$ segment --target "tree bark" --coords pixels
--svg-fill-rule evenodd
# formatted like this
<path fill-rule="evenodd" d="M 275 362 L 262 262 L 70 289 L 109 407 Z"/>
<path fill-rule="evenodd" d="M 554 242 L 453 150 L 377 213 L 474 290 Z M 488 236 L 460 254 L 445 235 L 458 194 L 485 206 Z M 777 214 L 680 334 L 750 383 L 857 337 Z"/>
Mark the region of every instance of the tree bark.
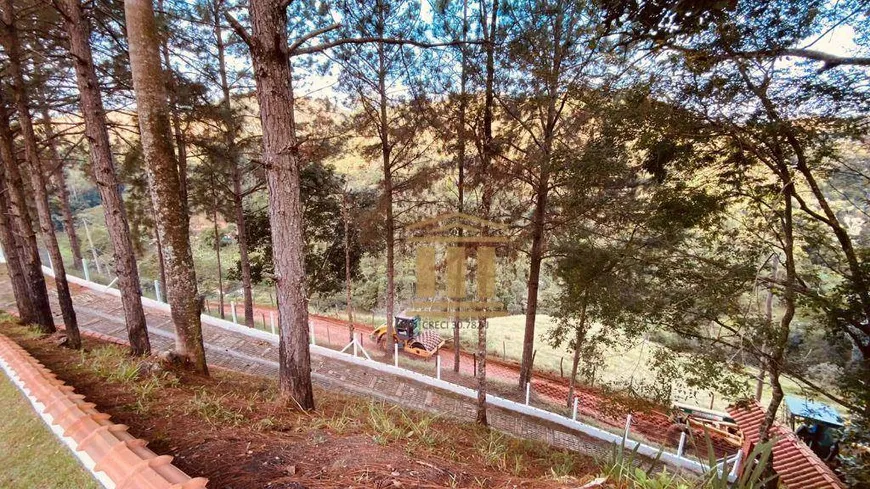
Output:
<path fill-rule="evenodd" d="M 531 379 L 535 334 L 535 327 L 541 266 L 543 260 L 544 244 L 544 228 L 545 210 L 547 201 L 546 182 L 537 189 L 532 225 L 532 245 L 530 253 L 530 267 L 527 285 L 527 302 L 521 365 L 519 380 L 519 387 L 522 391 Z"/>
<path fill-rule="evenodd" d="M 577 374 L 581 355 L 582 347 L 585 340 L 586 330 L 586 300 L 584 295 L 581 312 L 580 321 L 577 326 L 571 374 L 569 385 L 569 389 L 566 401 L 567 408 L 571 408 L 574 400 Z"/>
<path fill-rule="evenodd" d="M 254 316 L 251 271 L 243 200 L 242 175 L 239 165 L 239 151 L 236 139 L 237 132 L 237 126 L 233 118 L 231 102 L 231 96 L 226 67 L 226 46 L 223 39 L 223 31 L 220 20 L 222 0 L 215 0 L 213 18 L 219 65 L 219 72 L 226 129 L 224 133 L 225 141 L 231 161 L 231 175 L 233 186 L 233 199 L 238 236 L 239 256 L 243 288 L 245 323 L 248 327 L 254 327 Z"/>
<path fill-rule="evenodd" d="M 467 6 L 468 0 L 463 0 L 462 37 L 463 44 L 460 44 L 461 68 L 457 130 L 457 161 L 458 179 L 457 183 L 458 189 L 458 213 L 464 213 L 464 207 L 465 161 L 466 155 L 466 134 L 465 130 L 468 100 L 467 88 L 468 74 L 468 62 L 466 50 L 466 44 L 468 28 L 467 15 Z M 453 339 L 454 349 L 454 372 L 460 372 L 460 331 L 461 321 L 457 317 L 454 321 Z M 464 233 L 460 227 L 459 232 L 460 238 Z"/>
<path fill-rule="evenodd" d="M 253 35 L 248 38 L 253 62 L 263 136 L 263 162 L 267 170 L 267 179 L 270 202 L 269 206 L 276 285 L 279 297 L 278 310 L 280 329 L 279 360 L 279 393 L 285 401 L 293 400 L 303 410 L 314 410 L 310 358 L 307 302 L 304 265 L 305 248 L 302 234 L 303 216 L 300 198 L 300 167 L 295 117 L 291 67 L 287 53 L 287 8 L 280 3 L 267 0 L 250 0 L 249 7 Z"/>
<path fill-rule="evenodd" d="M 221 247 L 221 239 L 218 227 L 218 215 L 217 211 L 218 207 L 217 197 L 215 189 L 216 185 L 212 180 L 213 213 L 213 227 L 215 243 L 215 249 L 218 273 L 219 298 L 220 318 L 225 319 L 224 303 L 225 303 L 220 247 Z"/>
<path fill-rule="evenodd" d="M 3 169 L 9 194 L 14 227 L 18 235 L 17 240 L 21 252 L 19 257 L 30 293 L 32 305 L 31 320 L 38 325 L 40 332 L 47 334 L 54 333 L 56 330 L 49 300 L 46 283 L 42 272 L 37 240 L 32 225 L 18 162 L 15 155 L 12 133 L 10 129 L 7 109 L 4 100 L 0 99 L 0 160 L 3 164 Z"/>
<path fill-rule="evenodd" d="M 106 116 L 89 42 L 91 29 L 83 16 L 79 0 L 63 0 L 58 4 L 63 10 L 64 23 L 69 42 L 69 49 L 74 61 L 77 85 L 80 93 L 80 103 L 90 150 L 89 154 L 93 177 L 100 193 L 107 228 L 113 248 L 113 255 L 128 336 L 132 354 L 141 356 L 149 355 L 151 351 L 146 322 L 141 300 L 142 290 L 126 212 L 112 156 Z"/>
<path fill-rule="evenodd" d="M 344 231 L 345 270 L 347 312 L 349 328 L 349 338 L 352 343 L 354 339 L 353 307 L 352 300 L 352 283 L 351 262 L 349 242 L 350 222 L 349 215 L 348 192 L 345 188 L 342 198 L 342 215 Z"/>
<path fill-rule="evenodd" d="M 69 192 L 67 188 L 64 167 L 57 149 L 56 138 L 46 102 L 40 89 L 36 89 L 35 93 L 38 98 L 38 102 L 41 118 L 41 124 L 44 131 L 52 167 L 54 168 L 55 183 L 57 188 L 57 196 L 60 202 L 63 225 L 68 238 L 73 258 L 73 268 L 83 270 L 82 255 L 79 239 L 77 235 L 69 197 Z"/>
<path fill-rule="evenodd" d="M 544 75 L 547 85 L 546 96 L 547 104 L 545 118 L 542 122 L 542 143 L 539 148 L 541 154 L 539 164 L 540 165 L 537 186 L 535 190 L 535 203 L 532 222 L 532 244 L 530 252 L 530 269 L 527 287 L 527 303 L 523 350 L 519 383 L 520 389 L 524 389 L 527 382 L 530 382 L 533 369 L 535 330 L 541 267 L 546 245 L 545 227 L 547 220 L 550 185 L 550 177 L 557 123 L 560 117 L 560 110 L 557 109 L 558 89 L 562 65 L 563 50 L 571 44 L 562 37 L 566 35 L 564 20 L 564 5 L 560 4 L 554 7 L 552 34 L 552 65 Z"/>
<path fill-rule="evenodd" d="M 5 253 L 7 272 L 10 278 L 20 320 L 25 324 L 31 324 L 37 319 L 34 314 L 33 305 L 21 257 L 22 247 L 13 230 L 13 221 L 8 189 L 4 173 L 0 167 L 0 242 Z"/>
<path fill-rule="evenodd" d="M 780 174 L 784 206 L 781 217 L 782 223 L 782 243 L 785 260 L 786 275 L 783 287 L 782 301 L 784 306 L 784 311 L 778 327 L 774 333 L 770 357 L 766 363 L 771 386 L 772 397 L 759 430 L 759 436 L 762 441 L 767 441 L 779 407 L 784 395 L 780 380 L 780 375 L 790 330 L 790 325 L 795 315 L 796 305 L 796 297 L 795 288 L 797 284 L 797 277 L 794 250 L 793 206 L 792 200 L 795 191 L 792 177 L 785 163 L 780 163 Z"/>
<path fill-rule="evenodd" d="M 167 31 L 165 36 L 161 36 L 161 54 L 163 58 L 167 94 L 176 154 L 177 168 L 180 184 L 181 204 L 184 210 L 185 214 L 189 214 L 187 176 L 187 149 L 185 136 L 181 126 L 181 119 L 179 114 L 178 105 L 177 83 L 170 61 L 169 42 L 169 32 Z M 163 0 L 157 0 L 158 11 L 163 11 Z"/>
<path fill-rule="evenodd" d="M 393 207 L 393 170 L 391 160 L 391 148 L 389 134 L 388 105 L 386 81 L 387 74 L 385 44 L 379 41 L 377 45 L 378 61 L 379 129 L 384 181 L 384 196 L 386 212 L 386 237 L 387 287 L 386 308 L 387 330 L 385 344 L 388 359 L 394 356 L 395 297 L 395 221 Z M 382 2 L 377 1 L 377 14 L 378 18 L 376 28 L 378 38 L 383 38 L 385 30 L 385 7 Z"/>
<path fill-rule="evenodd" d="M 485 100 L 483 119 L 483 139 L 481 159 L 481 174 L 485 176 L 490 171 L 494 151 L 492 126 L 493 120 L 494 94 L 494 79 L 495 71 L 494 60 L 499 4 L 499 0 L 493 0 L 488 27 L 485 21 L 485 15 L 482 16 L 483 24 L 482 29 L 485 35 L 486 63 Z M 488 425 L 486 400 L 487 394 L 486 361 L 487 357 L 487 332 L 488 322 L 486 317 L 480 317 L 478 321 L 478 338 L 476 355 L 477 361 L 477 368 L 476 372 L 477 384 L 476 422 L 484 426 Z M 484 189 L 481 201 L 481 218 L 489 219 L 493 196 L 493 183 L 491 178 L 483 178 Z M 481 4 L 481 12 L 485 12 L 485 0 Z"/>
<path fill-rule="evenodd" d="M 176 352 L 190 361 L 194 369 L 204 374 L 208 373 L 202 336 L 196 278 L 189 240 L 189 218 L 180 202 L 182 195 L 177 165 L 173 153 L 167 104 L 165 78 L 161 68 L 158 35 L 151 0 L 127 0 L 124 4 L 127 27 L 130 62 L 139 118 L 140 133 L 159 238 L 162 244 L 167 278 L 167 294 L 176 331 Z"/>
<path fill-rule="evenodd" d="M 766 371 L 766 361 L 763 356 L 760 360 L 759 371 L 756 377 L 756 384 L 755 397 L 756 401 L 760 401 L 763 394 L 764 382 Z M 767 327 L 771 328 L 773 324 L 773 303 L 774 299 L 773 288 L 772 284 L 768 289 L 765 305 L 765 315 Z M 778 269 L 778 256 L 775 255 L 776 259 L 773 260 L 771 268 L 771 278 L 774 283 L 777 279 Z M 761 349 L 762 353 L 766 350 L 765 346 L 762 342 Z"/>
<path fill-rule="evenodd" d="M 51 217 L 45 178 L 45 169 L 41 162 L 29 106 L 27 90 L 21 66 L 20 43 L 14 19 L 14 10 L 11 0 L 2 0 L 3 45 L 7 55 L 9 76 L 25 147 L 25 157 L 29 164 L 34 197 L 43 237 L 52 261 L 58 298 L 66 330 L 67 346 L 76 349 L 81 348 L 81 340 L 75 313 L 66 277 L 65 269 Z"/>
<path fill-rule="evenodd" d="M 243 285 L 243 291 L 245 323 L 248 327 L 254 327 L 254 318 L 251 270 L 248 248 L 246 224 L 244 212 L 243 197 L 241 182 L 242 177 L 237 160 L 234 160 L 232 169 L 233 191 L 234 208 L 236 215 L 236 221 L 238 236 L 237 240 L 239 248 L 241 274 Z"/>

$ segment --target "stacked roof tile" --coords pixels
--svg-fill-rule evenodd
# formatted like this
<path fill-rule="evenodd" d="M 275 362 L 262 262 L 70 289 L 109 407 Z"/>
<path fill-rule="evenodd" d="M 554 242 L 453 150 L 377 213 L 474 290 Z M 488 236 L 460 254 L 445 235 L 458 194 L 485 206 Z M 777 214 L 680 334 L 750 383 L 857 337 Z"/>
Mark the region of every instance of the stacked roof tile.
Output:
<path fill-rule="evenodd" d="M 27 396 L 36 410 L 65 443 L 75 450 L 75 454 L 105 487 L 120 489 L 200 489 L 206 487 L 207 478 L 192 478 L 173 465 L 171 456 L 159 456 L 146 447 L 146 442 L 127 433 L 127 426 L 110 422 L 109 415 L 97 411 L 94 404 L 85 401 L 83 395 L 75 393 L 73 387 L 67 385 L 10 339 L 0 334 L 0 365 Z"/>
<path fill-rule="evenodd" d="M 770 432 L 771 437 L 777 440 L 773 448 L 773 468 L 783 484 L 792 489 L 841 489 L 846 487 L 828 466 L 799 439 L 795 433 L 779 423 L 775 423 Z M 735 420 L 744 437 L 743 453 L 748 455 L 752 446 L 759 442 L 759 431 L 765 416 L 765 410 L 759 403 L 754 402 L 746 405 L 731 406 L 726 410 Z"/>

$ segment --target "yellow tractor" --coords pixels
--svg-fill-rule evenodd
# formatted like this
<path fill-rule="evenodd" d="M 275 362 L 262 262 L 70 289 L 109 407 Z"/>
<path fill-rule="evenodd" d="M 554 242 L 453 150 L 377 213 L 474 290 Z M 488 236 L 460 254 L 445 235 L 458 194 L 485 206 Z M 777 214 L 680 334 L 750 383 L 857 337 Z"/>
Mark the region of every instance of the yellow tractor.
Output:
<path fill-rule="evenodd" d="M 411 354 L 424 358 L 428 358 L 435 354 L 446 342 L 434 331 L 426 331 L 422 330 L 420 316 L 412 317 L 395 316 L 394 339 L 401 349 Z M 381 348 L 386 348 L 387 323 L 372 331 L 371 336 Z"/>

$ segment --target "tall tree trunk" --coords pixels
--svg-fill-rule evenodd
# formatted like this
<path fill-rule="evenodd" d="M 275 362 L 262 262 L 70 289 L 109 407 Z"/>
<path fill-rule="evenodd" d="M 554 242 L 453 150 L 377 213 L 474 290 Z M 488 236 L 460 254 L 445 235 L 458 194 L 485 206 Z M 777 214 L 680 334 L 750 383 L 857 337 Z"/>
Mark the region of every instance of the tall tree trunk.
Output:
<path fill-rule="evenodd" d="M 181 204 L 186 215 L 189 208 L 187 179 L 187 148 L 185 136 L 181 126 L 181 119 L 178 107 L 178 89 L 171 63 L 169 47 L 169 34 L 168 29 L 165 35 L 161 36 L 161 54 L 163 58 L 165 78 L 172 128 L 180 186 Z M 163 12 L 163 0 L 157 0 L 158 11 Z"/>
<path fill-rule="evenodd" d="M 51 165 L 57 190 L 57 196 L 60 203 L 64 229 L 68 237 L 73 258 L 73 265 L 75 269 L 82 270 L 82 255 L 79 240 L 77 235 L 69 198 L 69 193 L 67 188 L 64 167 L 57 149 L 56 137 L 43 91 L 41 87 L 36 87 L 34 93 L 41 117 L 41 123 L 45 136 Z"/>
<path fill-rule="evenodd" d="M 460 45 L 461 63 L 461 70 L 457 130 L 458 204 L 458 213 L 464 213 L 464 205 L 465 163 L 466 153 L 466 132 L 465 127 L 466 123 L 467 101 L 468 96 L 467 92 L 468 64 L 465 42 L 467 38 L 468 27 L 467 14 L 468 0 L 463 0 L 462 34 L 461 38 L 464 43 Z M 455 318 L 453 326 L 454 362 L 454 372 L 460 372 L 460 332 L 461 322 L 460 318 Z M 462 236 L 463 231 L 460 227 L 458 235 Z"/>
<path fill-rule="evenodd" d="M 245 324 L 250 327 L 254 327 L 254 318 L 251 269 L 248 246 L 246 219 L 244 213 L 242 179 L 239 157 L 239 151 L 236 139 L 237 131 L 237 126 L 233 118 L 231 102 L 231 95 L 226 66 L 226 51 L 220 19 L 223 0 L 216 0 L 214 4 L 214 34 L 216 39 L 223 107 L 226 127 L 224 133 L 225 141 L 231 161 L 231 175 L 233 186 L 233 194 L 235 217 L 238 234 L 239 258 L 243 288 Z"/>
<path fill-rule="evenodd" d="M 220 247 L 221 249 L 221 238 L 218 227 L 218 216 L 217 212 L 218 206 L 217 196 L 215 191 L 216 185 L 212 178 L 213 215 L 213 226 L 218 274 L 219 296 L 220 317 L 225 320 L 225 314 L 224 307 L 225 303 L 222 271 L 221 256 Z"/>
<path fill-rule="evenodd" d="M 76 81 L 80 93 L 81 105 L 90 152 L 90 161 L 94 180 L 100 193 L 106 223 L 113 250 L 113 255 L 131 351 L 135 355 L 149 355 L 151 351 L 146 322 L 141 300 L 142 290 L 125 207 L 122 197 L 112 155 L 106 117 L 90 46 L 90 28 L 83 16 L 79 0 L 63 0 L 59 5 L 63 10 L 65 27 L 69 42 L 70 53 L 75 61 Z"/>
<path fill-rule="evenodd" d="M 777 280 L 778 268 L 778 255 L 774 255 L 775 259 L 772 261 L 771 270 L 771 284 L 768 289 L 765 305 L 765 316 L 767 328 L 772 328 L 773 324 L 773 300 L 774 302 L 773 283 Z M 766 349 L 763 341 L 761 346 L 762 356 L 760 360 L 759 371 L 756 377 L 756 384 L 755 397 L 756 401 L 760 401 L 763 394 L 764 382 L 766 371 L 766 361 L 763 355 Z"/>
<path fill-rule="evenodd" d="M 31 324 L 37 320 L 33 308 L 33 304 L 26 278 L 21 257 L 22 248 L 20 240 L 16 239 L 14 228 L 8 189 L 4 173 L 0 167 L 0 242 L 5 253 L 7 271 L 11 282 L 20 320 L 25 324 Z"/>
<path fill-rule="evenodd" d="M 524 331 L 523 348 L 519 381 L 519 389 L 525 389 L 526 383 L 531 381 L 533 356 L 535 336 L 535 328 L 537 309 L 541 267 L 544 253 L 544 238 L 545 211 L 547 204 L 547 183 L 544 173 L 540 176 L 541 182 L 536 190 L 536 199 L 532 222 L 532 244 L 530 254 L 530 268 L 527 283 L 527 304 Z"/>
<path fill-rule="evenodd" d="M 583 345 L 585 340 L 586 330 L 586 312 L 587 306 L 584 294 L 581 312 L 580 321 L 577 326 L 571 374 L 569 385 L 569 389 L 566 401 L 567 407 L 571 409 L 574 400 L 577 374 Z"/>
<path fill-rule="evenodd" d="M 785 259 L 786 276 L 783 286 L 782 302 L 785 308 L 779 326 L 772 335 L 773 343 L 770 347 L 771 353 L 766 365 L 771 385 L 772 397 L 759 431 L 760 439 L 764 441 L 769 439 L 770 430 L 774 423 L 779 406 L 784 396 L 783 390 L 780 382 L 780 374 L 790 331 L 790 325 L 795 315 L 796 305 L 796 294 L 797 276 L 794 249 L 793 209 L 794 183 L 786 165 L 780 163 L 780 174 L 784 204 L 781 217 L 782 231 L 782 242 Z"/>
<path fill-rule="evenodd" d="M 237 160 L 233 162 L 232 172 L 234 209 L 236 216 L 236 221 L 238 236 L 237 240 L 239 248 L 241 274 L 243 285 L 244 308 L 245 324 L 249 327 L 254 327 L 254 318 L 251 270 L 248 249 L 246 221 L 245 220 L 243 200 L 243 192 L 241 184 L 241 174 Z"/>
<path fill-rule="evenodd" d="M 392 358 L 394 354 L 395 292 L 395 220 L 393 206 L 393 169 L 391 159 L 391 148 L 389 134 L 388 105 L 386 79 L 387 77 L 385 43 L 377 42 L 378 64 L 379 127 L 384 183 L 384 196 L 386 212 L 386 245 L 387 275 L 386 307 L 387 331 L 385 343 L 388 358 Z M 377 3 L 378 22 L 376 28 L 377 36 L 383 39 L 385 30 L 385 7 L 380 0 Z"/>
<path fill-rule="evenodd" d="M 493 120 L 494 94 L 494 81 L 495 71 L 494 60 L 499 4 L 499 0 L 493 0 L 488 27 L 485 21 L 485 13 L 482 17 L 483 23 L 482 29 L 485 36 L 486 61 L 485 100 L 483 119 L 483 139 L 481 159 L 481 174 L 485 176 L 491 171 L 491 165 L 494 154 L 492 124 Z M 476 422 L 484 426 L 488 424 L 486 399 L 487 395 L 486 363 L 487 357 L 487 332 L 488 322 L 486 317 L 480 317 L 478 321 L 478 336 L 476 356 L 477 360 L 477 368 L 476 372 L 477 384 Z M 483 178 L 484 189 L 481 200 L 481 218 L 489 219 L 493 196 L 493 183 L 491 178 Z M 484 0 L 481 3 L 481 12 L 486 12 Z"/>
<path fill-rule="evenodd" d="M 537 309 L 541 267 L 546 246 L 545 227 L 547 220 L 551 168 L 556 137 L 556 128 L 561 112 L 557 107 L 557 101 L 559 97 L 558 89 L 562 65 L 563 50 L 567 48 L 567 43 L 562 39 L 565 34 L 564 17 L 566 4 L 560 3 L 554 7 L 552 35 L 552 65 L 549 71 L 543 75 L 547 84 L 546 96 L 547 104 L 545 118 L 542 124 L 542 139 L 540 163 L 540 171 L 535 192 L 535 203 L 532 222 L 532 244 L 530 252 L 530 268 L 527 286 L 527 302 L 523 350 L 519 383 L 520 390 L 525 388 L 525 384 L 531 380 L 534 357 L 535 326 Z"/>
<path fill-rule="evenodd" d="M 58 298 L 66 330 L 67 346 L 76 349 L 81 348 L 81 340 L 75 313 L 66 277 L 65 269 L 51 217 L 43 165 L 40 158 L 28 102 L 27 90 L 21 66 L 20 42 L 14 20 L 14 10 L 11 0 L 2 0 L 3 45 L 7 56 L 12 91 L 18 115 L 25 147 L 25 155 L 29 164 L 33 190 L 42 233 L 52 261 Z"/>
<path fill-rule="evenodd" d="M 189 219 L 183 207 L 178 205 L 182 196 L 177 165 L 173 154 L 167 104 L 165 80 L 161 67 L 159 51 L 159 40 L 151 0 L 127 0 L 124 4 L 127 27 L 130 62 L 139 118 L 140 132 L 159 237 L 162 244 L 167 278 L 167 294 L 176 331 L 176 352 L 190 361 L 195 369 L 204 374 L 208 373 L 202 336 L 196 278 L 189 240 Z"/>
<path fill-rule="evenodd" d="M 345 187 L 342 197 L 342 215 L 344 234 L 345 268 L 346 296 L 348 322 L 349 324 L 349 336 L 350 342 L 354 340 L 353 306 L 352 301 L 352 278 L 350 249 L 349 240 L 350 227 L 348 191 Z"/>
<path fill-rule="evenodd" d="M 0 99 L 0 156 L 10 199 L 14 227 L 18 235 L 17 241 L 21 249 L 20 258 L 30 294 L 32 305 L 32 319 L 39 327 L 40 332 L 47 334 L 54 333 L 56 330 L 49 300 L 46 283 L 42 272 L 37 240 L 34 232 L 25 194 L 23 181 L 20 173 L 19 164 L 15 156 L 13 136 L 9 126 L 9 120 L 5 100 Z"/>
<path fill-rule="evenodd" d="M 56 138 L 46 102 L 41 90 L 37 89 L 34 93 L 39 97 L 37 101 L 41 115 L 41 123 L 46 139 L 51 165 L 54 169 L 55 182 L 63 220 L 63 225 L 68 238 L 73 258 L 73 265 L 75 269 L 82 270 L 83 268 L 80 243 L 77 235 L 69 197 L 69 192 L 67 188 L 64 167 L 57 149 Z"/>
<path fill-rule="evenodd" d="M 310 358 L 307 301 L 304 264 L 305 250 L 302 232 L 303 216 L 300 198 L 300 167 L 295 117 L 291 66 L 287 54 L 287 9 L 282 3 L 269 0 L 250 0 L 249 8 L 253 34 L 249 41 L 253 62 L 263 137 L 263 161 L 266 168 L 270 203 L 269 207 L 276 283 L 279 297 L 278 312 L 280 327 L 279 362 L 279 393 L 285 401 L 293 400 L 303 410 L 314 409 Z"/>

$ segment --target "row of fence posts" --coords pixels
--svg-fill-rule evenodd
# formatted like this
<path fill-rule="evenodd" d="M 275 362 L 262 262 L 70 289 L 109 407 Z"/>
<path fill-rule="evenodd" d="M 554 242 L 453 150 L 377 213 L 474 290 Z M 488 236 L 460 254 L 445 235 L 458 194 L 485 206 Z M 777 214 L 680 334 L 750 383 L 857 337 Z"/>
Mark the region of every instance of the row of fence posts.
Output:
<path fill-rule="evenodd" d="M 687 438 L 687 434 L 682 431 L 676 452 L 677 457 L 684 458 Z M 630 440 L 632 419 L 632 415 L 628 414 L 625 422 L 623 434 L 623 441 Z M 580 404 L 580 396 L 575 396 L 573 403 L 571 417 L 572 421 L 578 422 L 578 415 Z M 399 344 L 394 342 L 393 363 L 394 367 L 399 368 Z M 436 367 L 435 378 L 441 381 L 441 358 L 440 354 L 436 354 Z M 735 476 L 739 464 L 742 451 L 739 451 L 733 460 L 734 464 L 731 470 L 730 474 Z M 525 405 L 529 407 L 531 399 L 531 382 L 527 382 L 525 392 Z M 358 357 L 357 342 L 355 339 L 344 348 L 347 349 L 353 344 L 353 356 Z M 311 344 L 316 345 L 315 330 L 312 323 L 310 330 Z M 362 338 L 362 332 L 359 337 Z"/>
<path fill-rule="evenodd" d="M 682 431 L 676 453 L 677 457 L 683 458 L 684 454 L 687 435 Z M 354 358 L 358 356 L 358 351 L 362 346 L 362 333 L 359 333 L 360 339 L 359 343 L 355 337 L 345 349 L 352 345 Z M 630 438 L 632 415 L 628 414 L 626 420 L 623 437 L 624 442 Z M 740 449 L 733 460 L 733 465 L 729 475 L 735 476 L 743 453 Z M 575 395 L 571 419 L 577 421 L 580 397 Z M 394 367 L 399 368 L 399 344 L 394 342 Z M 441 356 L 436 354 L 436 379 L 441 380 Z M 531 398 L 531 382 L 526 382 L 525 405 L 529 406 Z M 158 302 L 162 302 L 159 280 L 154 280 L 155 297 Z M 85 280 L 90 281 L 88 259 L 82 259 Z M 271 334 L 276 334 L 274 310 L 269 312 Z M 236 309 L 236 303 L 232 300 L 231 305 L 233 323 L 238 323 L 238 317 Z M 312 323 L 310 331 L 311 344 L 316 346 L 315 330 Z M 0 259 L 5 260 L 5 256 L 0 248 Z M 49 266 L 53 271 L 53 266 L 49 255 L 48 258 Z M 111 287 L 117 280 L 117 276 L 107 287 Z M 726 462 L 722 462 L 723 468 Z"/>

